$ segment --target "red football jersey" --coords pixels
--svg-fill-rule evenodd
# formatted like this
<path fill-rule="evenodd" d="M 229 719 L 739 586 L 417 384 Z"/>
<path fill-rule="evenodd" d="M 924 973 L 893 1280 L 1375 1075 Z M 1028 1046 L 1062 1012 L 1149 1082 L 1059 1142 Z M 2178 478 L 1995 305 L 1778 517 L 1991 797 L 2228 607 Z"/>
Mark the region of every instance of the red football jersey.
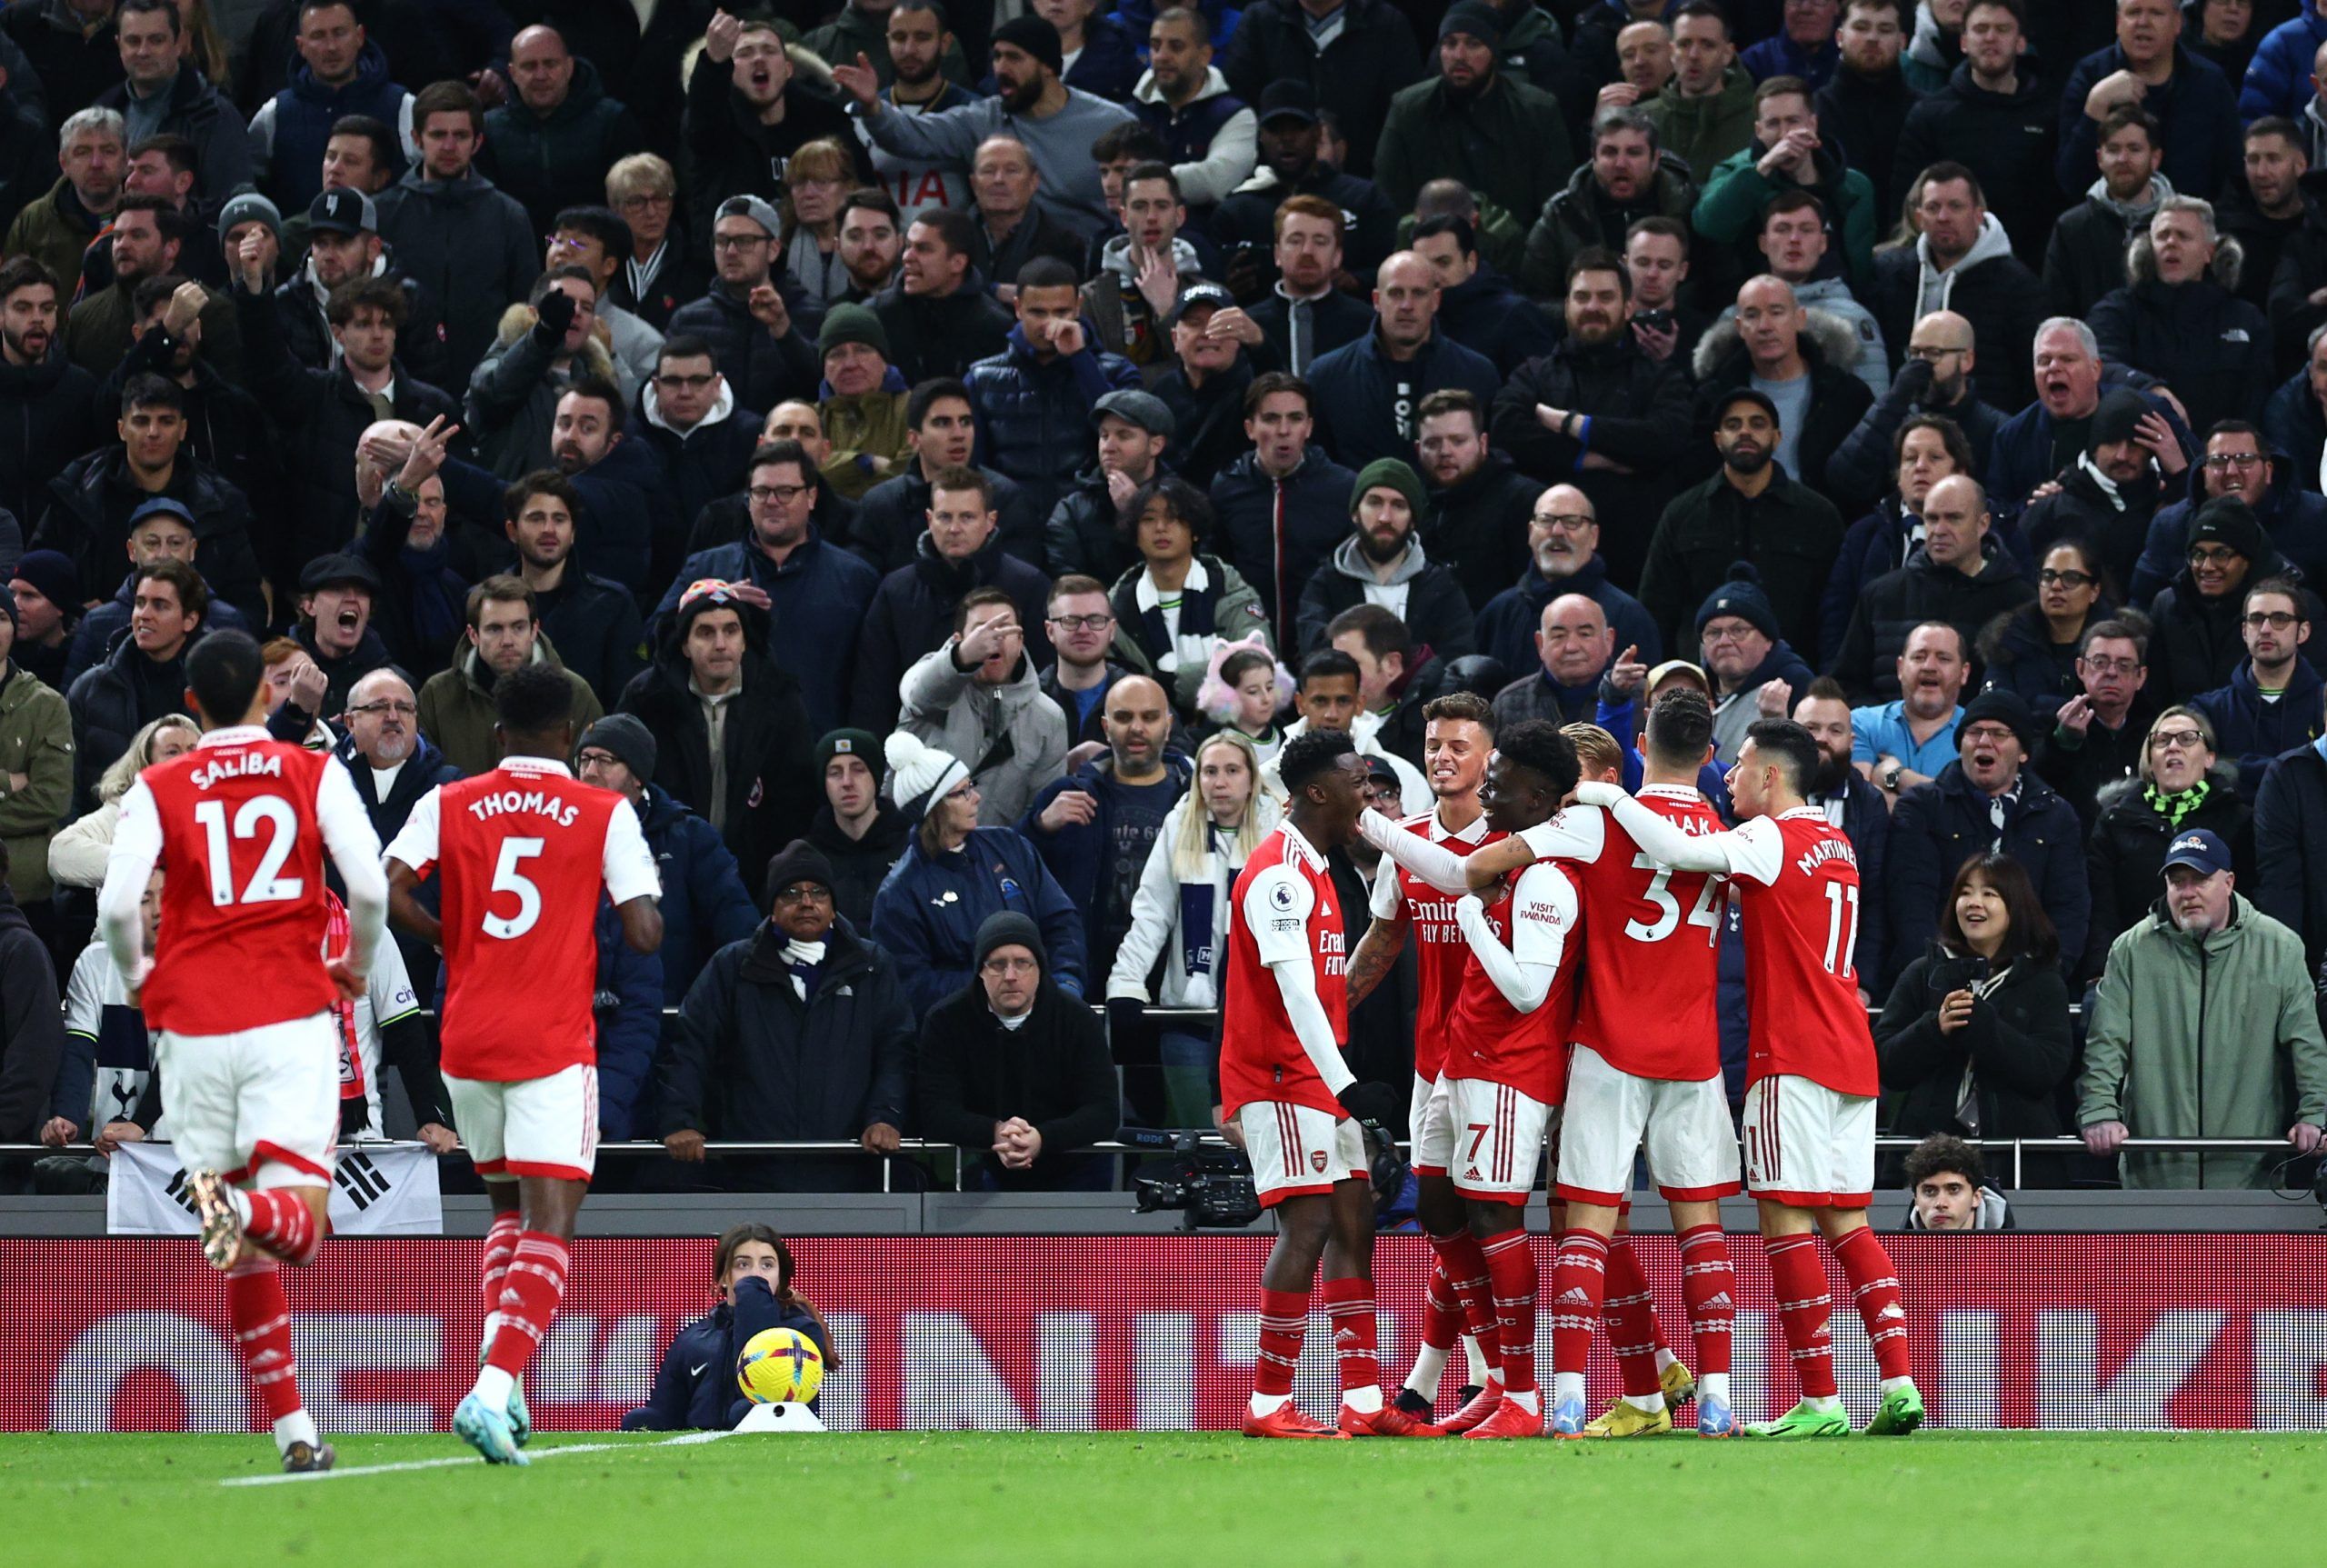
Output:
<path fill-rule="evenodd" d="M 1343 919 L 1326 861 L 1288 820 L 1263 839 L 1236 880 L 1232 897 L 1227 998 L 1221 1036 L 1220 1072 L 1224 1114 L 1233 1115 L 1241 1105 L 1253 1101 L 1286 1102 L 1340 1115 L 1341 1107 L 1298 1040 L 1268 962 L 1304 954 L 1311 964 L 1317 993 L 1337 1045 L 1347 1044 L 1347 953 Z"/>
<path fill-rule="evenodd" d="M 576 781 L 555 760 L 508 757 L 493 772 L 441 785 L 421 800 L 387 853 L 423 876 L 441 871 L 441 912 L 447 987 L 440 1032 L 443 1072 L 463 1078 L 504 1083 L 543 1077 L 594 1059 L 595 918 L 602 892 L 619 904 L 660 892 L 654 864 L 627 799 Z"/>
<path fill-rule="evenodd" d="M 1593 1049 L 1616 1070 L 1643 1078 L 1695 1082 L 1721 1074 L 1717 1014 L 1718 942 L 1724 912 L 1724 882 L 1715 874 L 1666 870 L 1644 854 L 1611 814 L 1592 807 L 1575 807 L 1561 814 L 1583 835 L 1596 821 L 1598 849 L 1568 861 L 1591 913 L 1583 932 L 1584 963 L 1573 1038 Z M 1638 792 L 1639 803 L 1693 834 L 1719 833 L 1725 825 L 1695 788 L 1651 785 Z"/>
<path fill-rule="evenodd" d="M 1574 943 L 1581 907 L 1570 873 L 1557 864 L 1538 862 L 1503 882 L 1499 899 L 1486 907 L 1487 917 L 1496 935 L 1522 963 L 1555 964 L 1553 984 L 1541 1006 L 1523 1014 L 1513 1007 L 1473 954 L 1465 969 L 1450 1021 L 1443 1074 L 1449 1078 L 1486 1080 L 1511 1087 L 1545 1104 L 1558 1105 L 1563 1099 L 1575 1004 L 1575 959 L 1583 950 Z"/>
<path fill-rule="evenodd" d="M 322 957 L 327 918 L 323 860 L 327 835 L 339 858 L 377 857 L 377 840 L 345 771 L 330 755 L 272 739 L 254 725 L 211 731 L 186 754 L 146 768 L 124 799 L 106 873 L 144 882 L 157 864 L 165 874 L 162 915 L 142 1004 L 150 1024 L 177 1034 L 205 1036 L 235 1033 L 324 1013 L 337 998 Z"/>
<path fill-rule="evenodd" d="M 1393 919 L 1403 909 L 1414 945 L 1419 994 L 1413 1029 L 1415 1073 L 1425 1084 L 1439 1076 L 1446 1049 L 1447 1025 L 1470 954 L 1453 914 L 1458 895 L 1443 893 L 1385 855 L 1376 876 L 1370 913 L 1378 919 Z M 1463 857 L 1507 835 L 1487 828 L 1483 815 L 1459 833 L 1445 833 L 1433 812 L 1404 819 L 1398 825 Z"/>
<path fill-rule="evenodd" d="M 1859 869 L 1851 842 L 1818 808 L 1803 806 L 1775 818 L 1753 818 L 1734 830 L 1731 859 L 1742 892 L 1749 1002 L 1749 1082 L 1781 1074 L 1805 1077 L 1842 1094 L 1871 1098 L 1880 1092 L 1877 1057 L 1853 966 L 1862 895 Z"/>

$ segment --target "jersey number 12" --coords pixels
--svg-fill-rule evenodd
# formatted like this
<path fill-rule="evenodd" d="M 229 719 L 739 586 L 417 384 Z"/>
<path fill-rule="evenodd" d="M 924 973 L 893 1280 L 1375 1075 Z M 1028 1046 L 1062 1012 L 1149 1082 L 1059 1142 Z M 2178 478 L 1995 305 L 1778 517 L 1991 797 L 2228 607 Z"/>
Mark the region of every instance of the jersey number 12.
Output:
<path fill-rule="evenodd" d="M 235 891 L 225 802 L 214 800 L 196 803 L 193 814 L 205 834 L 207 869 L 214 906 L 295 901 L 304 895 L 304 879 L 279 875 L 295 844 L 298 828 L 296 814 L 288 802 L 276 795 L 260 794 L 246 799 L 233 816 L 232 839 L 254 840 L 265 827 L 269 835 L 257 866 L 238 898 Z"/>

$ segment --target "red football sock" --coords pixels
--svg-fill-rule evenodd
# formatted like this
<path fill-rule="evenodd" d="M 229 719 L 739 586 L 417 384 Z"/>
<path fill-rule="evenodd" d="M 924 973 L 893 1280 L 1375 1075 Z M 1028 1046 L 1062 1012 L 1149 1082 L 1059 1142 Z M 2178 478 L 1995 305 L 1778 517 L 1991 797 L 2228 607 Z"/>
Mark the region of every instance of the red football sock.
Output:
<path fill-rule="evenodd" d="M 248 1377 L 272 1423 L 298 1412 L 302 1405 L 292 1340 L 290 1311 L 276 1262 L 270 1257 L 237 1263 L 226 1274 L 226 1291 L 231 1322 Z"/>
<path fill-rule="evenodd" d="M 1380 1382 L 1375 1303 L 1373 1282 L 1359 1277 L 1324 1280 L 1322 1292 L 1334 1340 L 1343 1393 L 1378 1386 Z"/>
<path fill-rule="evenodd" d="M 1828 1329 L 1832 1308 L 1826 1273 L 1817 1253 L 1815 1234 L 1806 1233 L 1769 1240 L 1765 1244 L 1766 1257 L 1790 1357 L 1804 1398 L 1832 1398 L 1837 1394 Z"/>
<path fill-rule="evenodd" d="M 480 1264 L 480 1290 L 485 1318 L 481 1346 L 489 1351 L 490 1341 L 497 1322 L 509 1264 L 513 1259 L 523 1225 L 517 1212 L 495 1213 L 484 1239 Z"/>
<path fill-rule="evenodd" d="M 1540 1277 L 1528 1234 L 1523 1228 L 1507 1232 L 1481 1244 L 1487 1269 L 1496 1316 L 1496 1338 L 1501 1358 L 1499 1373 L 1505 1393 L 1528 1394 L 1538 1391 L 1534 1356 L 1534 1332 Z"/>
<path fill-rule="evenodd" d="M 1609 1244 L 1606 1239 L 1589 1230 L 1571 1229 L 1563 1233 L 1556 1249 L 1552 1283 L 1554 1367 L 1559 1373 L 1582 1375 L 1585 1371 L 1592 1335 L 1601 1322 L 1605 1293 Z"/>
<path fill-rule="evenodd" d="M 1444 1237 L 1429 1238 L 1461 1307 L 1463 1322 L 1491 1367 L 1499 1367 L 1499 1325 L 1487 1263 L 1481 1244 L 1466 1226 Z"/>
<path fill-rule="evenodd" d="M 1726 1374 L 1731 1371 L 1733 1333 L 1735 1312 L 1733 1271 L 1722 1228 L 1716 1224 L 1704 1224 L 1683 1232 L 1679 1239 L 1683 1273 L 1683 1290 L 1698 1358 L 1698 1374 Z"/>
<path fill-rule="evenodd" d="M 1912 1376 L 1911 1351 L 1901 1289 L 1886 1249 L 1871 1229 L 1863 1226 L 1849 1233 L 1833 1250 L 1853 1288 L 1854 1301 L 1872 1344 L 1881 1378 L 1903 1378 Z"/>
<path fill-rule="evenodd" d="M 301 1266 L 314 1260 L 324 1233 L 308 1204 L 294 1192 L 284 1189 L 266 1189 L 245 1193 L 248 1213 L 244 1230 L 246 1242 L 272 1257 Z"/>
<path fill-rule="evenodd" d="M 1266 1396 L 1290 1395 L 1305 1333 L 1309 1293 L 1264 1290 L 1261 1291 L 1261 1315 L 1257 1353 L 1254 1364 L 1254 1393 Z"/>
<path fill-rule="evenodd" d="M 1662 1386 L 1656 1355 L 1661 1343 L 1653 1294 L 1626 1235 L 1620 1234 L 1610 1243 L 1606 1259 L 1604 1313 L 1611 1344 L 1619 1363 L 1624 1393 L 1643 1397 L 1661 1393 Z"/>
<path fill-rule="evenodd" d="M 487 1364 L 520 1378 L 549 1330 L 562 1300 L 570 1266 L 567 1244 L 548 1233 L 526 1231 L 520 1233 L 507 1273 L 498 1308 L 502 1320 L 488 1354 Z"/>
<path fill-rule="evenodd" d="M 1435 1258 L 1426 1281 L 1424 1307 L 1420 1330 L 1422 1344 L 1443 1352 L 1451 1350 L 1463 1326 L 1461 1303 L 1452 1286 L 1443 1257 Z"/>

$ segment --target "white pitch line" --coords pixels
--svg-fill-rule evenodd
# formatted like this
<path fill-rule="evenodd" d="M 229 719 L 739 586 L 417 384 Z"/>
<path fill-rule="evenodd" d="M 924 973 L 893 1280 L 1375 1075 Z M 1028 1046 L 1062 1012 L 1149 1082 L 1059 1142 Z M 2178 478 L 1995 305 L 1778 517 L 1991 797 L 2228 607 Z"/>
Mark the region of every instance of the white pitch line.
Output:
<path fill-rule="evenodd" d="M 244 1487 L 330 1480 L 338 1478 L 478 1464 L 484 1462 L 472 1455 L 338 1468 L 328 1471 L 263 1475 L 221 1479 L 220 1485 Z M 529 1458 L 536 1460 L 567 1454 L 617 1451 L 636 1451 L 667 1446 L 701 1444 L 733 1435 L 726 1431 L 691 1433 L 648 1443 L 598 1443 L 556 1445 L 529 1452 Z"/>

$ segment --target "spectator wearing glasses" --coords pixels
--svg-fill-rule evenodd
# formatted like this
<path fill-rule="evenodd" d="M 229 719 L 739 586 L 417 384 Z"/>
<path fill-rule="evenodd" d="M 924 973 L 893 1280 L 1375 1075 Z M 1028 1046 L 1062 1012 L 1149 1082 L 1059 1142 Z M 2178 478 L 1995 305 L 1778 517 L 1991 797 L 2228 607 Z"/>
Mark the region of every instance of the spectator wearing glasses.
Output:
<path fill-rule="evenodd" d="M 1943 417 L 1963 435 L 1967 457 L 1954 471 L 1981 475 L 1995 432 L 2004 423 L 2005 414 L 1979 398 L 1974 375 L 1979 360 L 1972 327 L 1966 318 L 1942 308 L 1915 321 L 1900 369 L 1827 461 L 1827 481 L 1844 495 L 1870 496 L 1883 489 L 1886 464 L 1893 473 L 1899 465 L 1901 435 L 1918 422 Z"/>
<path fill-rule="evenodd" d="M 2224 684 L 2245 653 L 2242 636 L 2243 591 L 2250 582 L 2282 574 L 2285 564 L 2243 500 L 2233 495 L 2209 500 L 2190 514 L 2183 567 L 2152 601 L 2149 611 L 2152 628 L 2152 664 L 2162 698 L 2184 700 Z"/>
<path fill-rule="evenodd" d="M 2184 495 L 2161 507 L 2152 519 L 2145 544 L 2127 587 L 2130 603 L 2145 603 L 2172 579 L 2182 564 L 2190 515 L 2209 499 L 2233 494 L 2249 504 L 2270 541 L 2301 572 L 2307 585 L 2327 581 L 2327 498 L 2303 485 L 2298 465 L 2252 424 L 2243 420 L 2224 420 L 2207 431 L 2202 459 L 2191 464 Z"/>
<path fill-rule="evenodd" d="M 664 335 L 607 296 L 614 277 L 634 248 L 627 225 L 611 210 L 594 205 L 578 205 L 559 210 L 545 238 L 544 271 L 563 265 L 580 265 L 589 272 L 597 289 L 596 323 L 627 391 L 642 387 L 654 375 Z"/>
<path fill-rule="evenodd" d="M 2057 1137 L 2062 1132 L 2056 1097 L 2071 1074 L 2073 1049 L 2067 989 L 2062 974 L 2058 938 L 2026 871 L 2009 854 L 1987 853 L 1969 856 L 1952 875 L 1931 950 L 1914 957 L 1899 974 L 1873 1031 L 1893 1129 L 1903 1135 L 1945 1134 L 1990 1139 Z"/>
<path fill-rule="evenodd" d="M 2315 1152 L 2327 1114 L 2327 1059 L 2300 938 L 2238 893 L 2231 851 L 2217 835 L 2202 829 L 2174 835 L 2164 860 L 2165 895 L 2157 907 L 2112 944 L 2089 1020 L 2077 1119 L 2089 1152 L 2108 1158 L 2129 1137 L 2284 1137 L 2297 1156 Z M 2126 1153 L 2122 1175 L 2128 1188 L 2272 1187 L 2285 1156 L 2273 1154 Z"/>
<path fill-rule="evenodd" d="M 2252 883 L 2256 872 L 2252 809 L 2239 788 L 2235 766 L 2218 755 L 2217 733 L 2207 714 L 2193 704 L 2169 707 L 2149 727 L 2136 776 L 2108 784 L 2096 796 L 2097 819 L 2090 835 L 2087 856 L 2093 914 L 2087 947 L 2076 972 L 2085 978 L 2098 978 L 2115 938 L 2144 919 L 2156 900 L 2158 881 L 2171 843 L 2188 832 L 2203 828 L 2229 847 L 2234 870 Z M 2310 705 L 2315 719 L 2320 704 L 2315 685 Z"/>
<path fill-rule="evenodd" d="M 637 437 L 655 454 L 675 498 L 678 515 L 692 524 L 711 502 L 745 486 L 751 455 L 760 443 L 763 415 L 744 407 L 719 369 L 711 345 L 698 337 L 676 336 L 662 343 L 650 380 L 641 388 L 629 424 Z M 657 560 L 652 571 L 656 580 L 667 581 L 678 562 Z"/>
<path fill-rule="evenodd" d="M 684 226 L 674 220 L 676 177 L 670 165 L 657 155 L 641 152 L 616 161 L 605 173 L 605 202 L 631 230 L 632 247 L 606 289 L 606 299 L 628 310 L 657 332 L 669 332 L 672 315 L 681 305 L 703 295 L 714 276 L 707 263 L 690 253 Z"/>
<path fill-rule="evenodd" d="M 2239 787 L 2251 800 L 2276 756 L 2320 738 L 2322 727 L 2322 681 L 2302 652 L 2312 633 L 2307 598 L 2298 582 L 2283 578 L 2267 578 L 2249 585 L 2243 595 L 2240 631 L 2249 656 L 2232 673 L 2228 684 L 2190 698 L 2190 705 L 2210 721 L 2220 752 L 2233 766 Z"/>
<path fill-rule="evenodd" d="M 2035 721 L 2023 702 L 2009 692 L 1986 692 L 1965 706 L 1958 736 L 1958 756 L 1931 782 L 1905 791 L 1894 810 L 1888 846 L 1886 922 L 1891 935 L 1886 985 L 1931 939 L 1946 894 L 1948 868 L 1981 853 L 2006 853 L 2025 869 L 2060 936 L 2061 952 L 2072 958 L 2084 950 L 2092 906 L 2078 819 L 2072 807 L 2025 764 L 2036 740 Z"/>
<path fill-rule="evenodd" d="M 1975 643 L 1988 689 L 2012 689 L 2025 700 L 2042 725 L 2050 726 L 2062 705 L 2080 691 L 2076 663 L 2088 628 L 2115 614 L 2107 576 L 2092 544 L 2072 537 L 2055 544 L 2044 552 L 2032 601 L 1989 622 Z"/>
<path fill-rule="evenodd" d="M 2082 639 L 2073 670 L 2079 688 L 2059 708 L 2038 748 L 2036 770 L 2076 808 L 2088 835 L 2098 817 L 2097 795 L 2103 786 L 2135 774 L 2146 753 L 2146 629 L 2132 621 L 2112 619 L 2089 624 Z"/>
<path fill-rule="evenodd" d="M 816 349 L 783 289 L 787 281 L 774 264 L 782 223 L 774 206 L 754 195 L 734 195 L 719 204 L 713 215 L 710 240 L 715 276 L 703 295 L 681 305 L 669 317 L 669 335 L 693 335 L 711 344 L 722 374 L 745 406 L 769 409 L 792 397 L 813 397 L 819 378 Z"/>
<path fill-rule="evenodd" d="M 1806 694 L 1814 677 L 1809 665 L 1783 637 L 1776 617 L 1752 566 L 1740 562 L 1729 580 L 1714 590 L 1697 612 L 1695 626 L 1703 668 L 1712 684 L 1713 736 L 1718 762 L 1733 764 L 1751 725 L 1763 718 L 1786 716 L 1798 694 Z"/>
<path fill-rule="evenodd" d="M 1088 575 L 1072 574 L 1060 577 L 1050 589 L 1045 624 L 1056 661 L 1041 674 L 1041 691 L 1057 704 L 1066 719 L 1070 748 L 1065 765 L 1071 773 L 1104 752 L 1107 746 L 1103 719 L 1108 690 L 1130 671 L 1109 655 L 1118 623 L 1104 584 Z"/>
<path fill-rule="evenodd" d="M 1653 621 L 1638 600 L 1610 581 L 1607 563 L 1600 553 L 1601 528 L 1592 498 L 1576 485 L 1556 484 L 1540 492 L 1529 511 L 1527 534 L 1528 564 L 1516 584 L 1496 594 L 1480 611 L 1477 622 L 1478 652 L 1499 662 L 1505 670 L 1523 668 L 1534 651 L 1533 641 L 1544 610 L 1554 597 L 1577 594 L 1598 604 L 1620 649 L 1630 648 L 1645 665 L 1662 662 L 1662 642 Z"/>

